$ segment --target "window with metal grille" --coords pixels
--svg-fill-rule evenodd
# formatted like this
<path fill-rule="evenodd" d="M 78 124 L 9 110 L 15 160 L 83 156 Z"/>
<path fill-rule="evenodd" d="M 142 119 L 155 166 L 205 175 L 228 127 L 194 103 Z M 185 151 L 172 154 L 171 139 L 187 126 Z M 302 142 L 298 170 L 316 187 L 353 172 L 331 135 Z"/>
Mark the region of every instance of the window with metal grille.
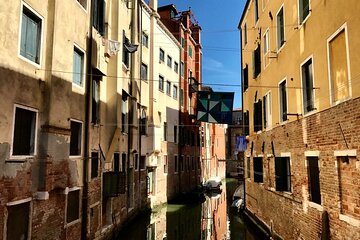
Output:
<path fill-rule="evenodd" d="M 308 169 L 308 176 L 309 196 L 309 200 L 318 204 L 321 204 L 321 195 L 320 188 L 319 169 L 319 164 L 318 157 L 307 157 Z"/>
<path fill-rule="evenodd" d="M 263 158 L 261 157 L 254 157 L 253 160 L 254 179 L 254 182 L 261 183 L 263 183 Z"/>
<path fill-rule="evenodd" d="M 290 161 L 290 157 L 276 157 L 275 160 L 275 177 L 276 191 L 282 191 L 291 192 L 291 176 Z"/>

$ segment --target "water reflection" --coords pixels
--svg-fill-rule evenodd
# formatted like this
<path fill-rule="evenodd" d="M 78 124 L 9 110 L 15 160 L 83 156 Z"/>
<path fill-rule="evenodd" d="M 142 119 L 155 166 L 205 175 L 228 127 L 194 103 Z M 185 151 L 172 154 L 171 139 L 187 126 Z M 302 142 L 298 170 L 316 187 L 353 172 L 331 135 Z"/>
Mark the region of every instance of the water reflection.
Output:
<path fill-rule="evenodd" d="M 186 204 L 169 204 L 163 207 L 154 209 L 151 214 L 145 214 L 134 220 L 132 224 L 127 227 L 113 239 L 140 240 L 230 240 L 228 239 L 238 240 L 242 239 L 253 240 L 257 239 L 251 229 L 248 229 L 239 216 L 236 211 L 230 209 L 232 199 L 232 195 L 238 185 L 237 181 L 231 179 L 224 183 L 222 192 L 210 194 L 206 194 L 205 197 L 199 198 L 195 202 Z"/>

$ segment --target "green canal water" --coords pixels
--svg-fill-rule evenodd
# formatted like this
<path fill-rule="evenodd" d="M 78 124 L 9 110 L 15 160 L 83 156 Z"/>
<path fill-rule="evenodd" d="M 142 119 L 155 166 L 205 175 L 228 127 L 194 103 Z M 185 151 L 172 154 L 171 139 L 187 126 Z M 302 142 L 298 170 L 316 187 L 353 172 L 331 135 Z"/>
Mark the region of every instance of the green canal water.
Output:
<path fill-rule="evenodd" d="M 232 196 L 235 190 L 238 186 L 237 180 L 233 179 L 226 179 L 226 183 L 223 184 L 223 190 L 220 194 L 206 195 L 200 201 L 183 204 L 168 204 L 153 210 L 151 213 L 145 213 L 135 219 L 119 233 L 115 239 L 126 240 L 231 240 L 256 240 L 261 238 L 256 236 L 256 231 L 248 227 L 237 212 L 230 208 L 232 201 Z"/>

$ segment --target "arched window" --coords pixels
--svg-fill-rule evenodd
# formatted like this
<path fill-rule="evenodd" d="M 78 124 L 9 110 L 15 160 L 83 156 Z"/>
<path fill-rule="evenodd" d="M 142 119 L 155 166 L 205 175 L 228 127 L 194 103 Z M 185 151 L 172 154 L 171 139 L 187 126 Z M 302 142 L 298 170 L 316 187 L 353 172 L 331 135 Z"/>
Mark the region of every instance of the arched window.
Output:
<path fill-rule="evenodd" d="M 146 135 L 147 133 L 147 118 L 145 109 L 142 109 L 141 111 L 140 126 L 140 134 L 142 135 Z"/>

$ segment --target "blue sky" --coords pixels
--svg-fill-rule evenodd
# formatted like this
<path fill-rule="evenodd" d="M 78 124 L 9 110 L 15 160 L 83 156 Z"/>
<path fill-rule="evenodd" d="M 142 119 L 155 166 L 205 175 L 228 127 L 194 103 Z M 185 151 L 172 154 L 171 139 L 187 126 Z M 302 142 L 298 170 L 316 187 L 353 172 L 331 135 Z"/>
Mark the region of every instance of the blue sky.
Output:
<path fill-rule="evenodd" d="M 241 107 L 240 68 L 240 42 L 239 32 L 237 28 L 246 0 L 228 0 L 224 1 L 216 0 L 158 0 L 159 7 L 170 4 L 175 4 L 178 11 L 187 10 L 190 6 L 196 18 L 202 28 L 203 63 L 203 83 L 211 86 L 214 91 L 235 92 L 234 107 Z M 238 85 L 236 86 L 217 86 L 212 84 Z"/>

